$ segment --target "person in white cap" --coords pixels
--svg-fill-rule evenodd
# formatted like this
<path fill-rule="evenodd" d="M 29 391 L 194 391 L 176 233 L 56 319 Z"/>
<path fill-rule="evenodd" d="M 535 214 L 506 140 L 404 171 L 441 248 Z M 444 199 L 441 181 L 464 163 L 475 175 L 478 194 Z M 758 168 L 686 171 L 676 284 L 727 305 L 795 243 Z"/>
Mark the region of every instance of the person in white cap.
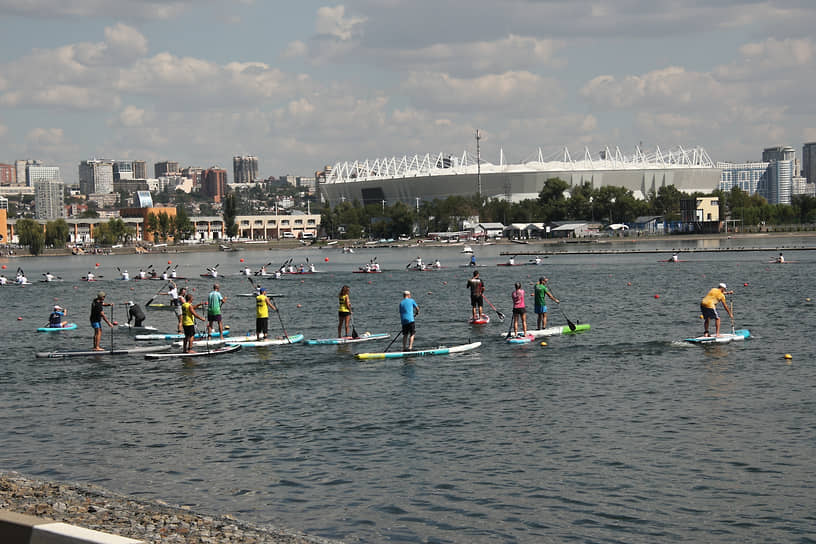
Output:
<path fill-rule="evenodd" d="M 709 337 L 709 323 L 712 318 L 715 322 L 715 336 L 720 337 L 720 318 L 715 307 L 719 301 L 733 321 L 733 315 L 727 303 L 725 295 L 734 293 L 731 291 L 727 291 L 727 287 L 725 283 L 721 283 L 715 288 L 711 289 L 708 293 L 702 300 L 700 304 L 700 308 L 704 319 L 704 336 Z"/>
<path fill-rule="evenodd" d="M 146 317 L 144 312 L 140 306 L 132 301 L 127 301 L 128 311 L 128 324 L 130 324 L 131 320 L 135 320 L 134 327 L 142 327 L 144 321 Z"/>
<path fill-rule="evenodd" d="M 53 306 L 53 312 L 50 314 L 48 328 L 61 328 L 66 326 L 68 322 L 63 320 L 67 312 L 65 309 L 58 305 Z"/>

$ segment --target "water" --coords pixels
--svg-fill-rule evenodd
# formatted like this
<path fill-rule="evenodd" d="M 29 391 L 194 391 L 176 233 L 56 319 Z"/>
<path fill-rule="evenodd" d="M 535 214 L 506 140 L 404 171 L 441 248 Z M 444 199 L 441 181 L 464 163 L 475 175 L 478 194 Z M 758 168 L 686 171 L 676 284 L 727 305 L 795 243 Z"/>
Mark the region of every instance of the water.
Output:
<path fill-rule="evenodd" d="M 768 265 L 769 253 L 689 254 L 687 263 L 657 263 L 668 255 L 574 255 L 546 258 L 545 266 L 493 267 L 512 246 L 491 246 L 478 252 L 489 300 L 507 315 L 513 281 L 531 283 L 545 272 L 565 314 L 551 305 L 550 324 L 565 324 L 564 316 L 593 326 L 586 334 L 512 346 L 499 341 L 509 323 L 495 319 L 482 329 L 468 326 L 467 259 L 456 247 L 423 249 L 418 253 L 452 268 L 420 274 L 404 270 L 418 250 L 360 250 L 351 256 L 332 250 L 111 257 L 75 257 L 2 261 L 11 273 L 20 264 L 32 280 L 48 270 L 74 281 L 99 261 L 105 282 L 69 282 L 0 289 L 7 338 L 0 348 L 0 467 L 43 478 L 90 482 L 142 498 L 154 498 L 351 542 L 656 542 L 814 541 L 815 473 L 813 462 L 816 425 L 814 347 L 810 334 L 816 293 L 811 275 L 816 252 L 785 252 L 794 265 Z M 242 257 L 254 268 L 269 261 L 277 264 L 291 257 L 316 263 L 322 274 L 264 281 L 267 288 L 287 295 L 278 300 L 285 329 L 312 337 L 332 337 L 336 330 L 336 297 L 343 283 L 350 285 L 357 332 L 397 332 L 401 290 L 411 289 L 421 308 L 415 348 L 482 340 L 482 348 L 459 356 L 360 362 L 351 353 L 384 349 L 386 341 L 338 347 L 294 345 L 247 351 L 203 361 L 147 361 L 142 358 L 34 359 L 34 350 L 90 348 L 89 303 L 100 287 L 114 303 L 151 299 L 163 283 L 108 281 L 117 276 L 116 265 L 133 273 L 151 261 L 158 270 L 177 260 L 200 301 L 212 284 L 197 274 L 219 261 L 222 273 L 237 273 Z M 675 341 L 702 332 L 698 304 L 704 294 L 722 280 L 735 290 L 736 328 L 748 328 L 757 337 L 742 344 L 701 347 Z M 225 319 L 234 333 L 254 329 L 253 300 L 233 296 L 250 290 L 246 279 L 233 275 L 219 280 L 226 296 Z M 70 333 L 34 334 L 57 299 L 80 328 Z M 149 310 L 147 323 L 172 332 L 172 314 Z M 374 256 L 387 272 L 375 276 L 350 272 Z M 115 346 L 133 345 L 126 333 L 113 336 Z M 272 314 L 269 326 L 278 334 L 282 325 Z M 110 330 L 104 329 L 103 346 L 111 343 Z M 113 315 L 124 322 L 122 306 Z"/>

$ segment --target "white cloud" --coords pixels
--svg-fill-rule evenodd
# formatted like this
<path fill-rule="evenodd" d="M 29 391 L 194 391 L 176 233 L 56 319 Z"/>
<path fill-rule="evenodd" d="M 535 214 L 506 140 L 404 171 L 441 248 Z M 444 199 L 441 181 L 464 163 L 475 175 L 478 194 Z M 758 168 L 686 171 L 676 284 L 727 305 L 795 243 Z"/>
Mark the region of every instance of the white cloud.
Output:
<path fill-rule="evenodd" d="M 148 42 L 144 35 L 134 28 L 124 24 L 120 23 L 112 27 L 105 28 L 105 41 L 109 48 L 111 55 L 119 62 L 126 62 L 146 55 L 148 51 Z"/>
<path fill-rule="evenodd" d="M 367 21 L 367 17 L 353 16 L 346 16 L 344 4 L 331 7 L 329 6 L 319 8 L 317 12 L 317 16 L 315 24 L 315 30 L 318 35 L 329 36 L 342 41 L 348 41 L 360 35 L 361 31 L 361 26 Z"/>
<path fill-rule="evenodd" d="M 288 58 L 303 57 L 307 55 L 309 51 L 308 47 L 304 41 L 296 40 L 289 43 L 281 55 L 284 58 Z"/>
<path fill-rule="evenodd" d="M 123 127 L 139 127 L 145 125 L 145 109 L 134 107 L 136 106 L 127 106 L 119 113 L 119 121 Z"/>
<path fill-rule="evenodd" d="M 742 58 L 730 64 L 717 67 L 714 72 L 716 77 L 726 80 L 747 80 L 766 81 L 770 78 L 778 79 L 775 74 L 781 73 L 783 77 L 792 70 L 805 70 L 813 74 L 814 66 L 814 44 L 810 38 L 778 40 L 774 38 L 769 38 L 761 42 L 754 42 L 743 45 L 740 49 Z"/>
<path fill-rule="evenodd" d="M 33 128 L 26 135 L 26 142 L 37 146 L 52 147 L 61 145 L 65 143 L 63 128 Z"/>

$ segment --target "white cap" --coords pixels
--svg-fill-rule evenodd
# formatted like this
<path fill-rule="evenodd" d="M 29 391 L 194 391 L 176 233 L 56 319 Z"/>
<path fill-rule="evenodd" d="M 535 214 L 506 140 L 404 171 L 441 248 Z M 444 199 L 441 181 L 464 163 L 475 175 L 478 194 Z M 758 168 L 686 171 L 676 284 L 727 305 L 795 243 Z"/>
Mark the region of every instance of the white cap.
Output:
<path fill-rule="evenodd" d="M 404 297 L 405 296 L 409 296 L 411 295 L 410 291 L 407 291 L 407 290 L 403 292 Z"/>
<path fill-rule="evenodd" d="M 55 305 L 54 308 L 55 312 L 56 311 L 62 310 L 62 307 L 58 305 Z"/>
<path fill-rule="evenodd" d="M 129 306 L 134 306 L 134 305 L 133 301 L 128 301 L 127 304 Z"/>
<path fill-rule="evenodd" d="M 725 283 L 720 283 L 718 288 L 727 289 L 727 287 Z"/>

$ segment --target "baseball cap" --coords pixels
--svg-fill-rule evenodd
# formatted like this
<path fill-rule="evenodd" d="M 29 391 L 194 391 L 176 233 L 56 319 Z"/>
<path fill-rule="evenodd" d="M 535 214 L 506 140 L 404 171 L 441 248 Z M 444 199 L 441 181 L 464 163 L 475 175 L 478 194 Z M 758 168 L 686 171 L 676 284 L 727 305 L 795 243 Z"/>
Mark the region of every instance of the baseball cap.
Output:
<path fill-rule="evenodd" d="M 727 289 L 727 287 L 725 283 L 720 283 L 718 288 Z"/>
<path fill-rule="evenodd" d="M 260 287 L 259 291 L 262 292 L 266 292 L 266 288 L 264 287 Z"/>
<path fill-rule="evenodd" d="M 134 302 L 132 301 L 128 301 L 127 304 L 129 306 L 134 306 Z"/>
<path fill-rule="evenodd" d="M 403 295 L 408 296 L 410 296 L 411 292 L 407 290 L 403 292 Z"/>
<path fill-rule="evenodd" d="M 57 305 L 55 305 L 54 308 L 55 311 L 58 311 L 64 309 L 61 306 Z"/>
<path fill-rule="evenodd" d="M 99 291 L 97 294 L 97 298 L 104 298 L 106 295 L 104 291 Z"/>

